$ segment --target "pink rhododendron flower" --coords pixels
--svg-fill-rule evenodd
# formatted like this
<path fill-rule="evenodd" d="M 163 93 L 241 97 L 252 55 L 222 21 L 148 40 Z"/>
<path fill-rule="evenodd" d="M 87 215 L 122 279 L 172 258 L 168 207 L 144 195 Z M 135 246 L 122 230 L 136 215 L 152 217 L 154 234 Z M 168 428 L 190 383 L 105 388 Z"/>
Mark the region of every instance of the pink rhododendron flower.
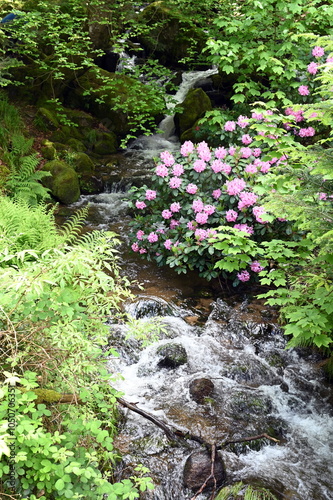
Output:
<path fill-rule="evenodd" d="M 260 156 L 262 152 L 263 151 L 259 148 L 254 148 L 252 152 L 253 156 L 257 157 L 256 158 Z"/>
<path fill-rule="evenodd" d="M 146 204 L 144 201 L 136 201 L 136 203 L 135 204 L 137 209 L 142 209 L 146 208 L 147 205 Z"/>
<path fill-rule="evenodd" d="M 164 242 L 164 247 L 168 250 L 170 250 L 173 244 L 172 240 L 168 239 Z"/>
<path fill-rule="evenodd" d="M 194 200 L 192 204 L 192 208 L 194 212 L 202 212 L 204 207 L 204 205 L 202 201 L 200 200 Z"/>
<path fill-rule="evenodd" d="M 196 219 L 195 219 L 198 224 L 206 224 L 208 219 L 208 214 L 206 213 L 197 213 L 196 215 Z"/>
<path fill-rule="evenodd" d="M 195 222 L 191 221 L 187 223 L 187 226 L 189 230 L 195 230 Z"/>
<path fill-rule="evenodd" d="M 168 176 L 169 172 L 167 167 L 165 165 L 161 164 L 158 164 L 156 168 L 156 175 L 161 176 L 159 177 L 164 177 Z"/>
<path fill-rule="evenodd" d="M 204 140 L 197 145 L 197 153 L 201 160 L 208 161 L 211 159 L 211 152 L 209 148 L 207 143 Z"/>
<path fill-rule="evenodd" d="M 162 217 L 165 219 L 170 219 L 172 216 L 172 212 L 170 210 L 166 209 L 162 211 Z"/>
<path fill-rule="evenodd" d="M 222 171 L 227 175 L 229 175 L 232 169 L 230 165 L 225 163 L 222 163 Z"/>
<path fill-rule="evenodd" d="M 175 229 L 178 225 L 179 227 L 180 222 L 176 220 L 172 219 L 170 222 L 170 229 Z"/>
<path fill-rule="evenodd" d="M 195 230 L 195 237 L 200 241 L 201 241 L 207 238 L 208 235 L 206 230 L 199 228 Z"/>
<path fill-rule="evenodd" d="M 308 86 L 304 85 L 300 85 L 302 86 L 298 87 L 298 91 L 300 95 L 305 96 L 309 95 L 310 93 Z"/>
<path fill-rule="evenodd" d="M 250 265 L 250 267 L 253 272 L 257 272 L 257 273 L 261 272 L 264 268 L 260 263 L 261 262 L 255 261 L 253 261 Z"/>
<path fill-rule="evenodd" d="M 228 150 L 229 155 L 233 156 L 235 154 L 236 150 L 237 149 L 233 146 L 230 146 Z"/>
<path fill-rule="evenodd" d="M 318 196 L 320 200 L 326 200 L 327 198 L 327 194 L 323 192 L 319 192 L 321 193 L 318 193 Z"/>
<path fill-rule="evenodd" d="M 145 194 L 147 200 L 153 200 L 155 199 L 157 194 L 156 191 L 148 189 Z"/>
<path fill-rule="evenodd" d="M 269 161 L 265 162 L 261 162 L 261 166 L 260 170 L 262 173 L 266 173 L 270 170 L 270 166 L 271 166 Z"/>
<path fill-rule="evenodd" d="M 216 189 L 218 190 L 214 190 L 212 193 L 213 198 L 216 199 L 220 198 L 220 197 L 222 193 L 220 189 Z"/>
<path fill-rule="evenodd" d="M 264 208 L 265 207 L 259 206 L 255 206 L 257 207 L 253 207 L 252 211 L 254 216 L 255 216 L 257 222 L 263 224 L 269 222 L 262 217 L 266 212 Z"/>
<path fill-rule="evenodd" d="M 182 145 L 180 149 L 181 155 L 186 157 L 194 151 L 194 144 L 190 141 L 185 141 Z"/>
<path fill-rule="evenodd" d="M 319 46 L 315 46 L 312 50 L 312 55 L 315 57 L 320 57 L 324 55 L 324 50 L 323 48 Z"/>
<path fill-rule="evenodd" d="M 205 161 L 201 159 L 196 159 L 193 164 L 193 168 L 196 172 L 200 173 L 204 171 L 206 167 L 206 165 Z"/>
<path fill-rule="evenodd" d="M 237 276 L 239 280 L 239 281 L 246 282 L 250 280 L 250 275 L 248 271 L 244 270 L 243 271 L 237 274 Z"/>
<path fill-rule="evenodd" d="M 303 128 L 299 130 L 299 136 L 302 137 L 311 137 L 315 135 L 315 129 L 312 127 L 306 127 L 308 128 Z"/>
<path fill-rule="evenodd" d="M 169 183 L 170 188 L 174 189 L 178 189 L 180 186 L 182 182 L 182 180 L 178 177 L 171 177 Z"/>
<path fill-rule="evenodd" d="M 138 232 L 137 230 L 136 236 L 138 240 L 143 240 L 144 234 L 145 234 L 144 231 L 140 230 Z"/>
<path fill-rule="evenodd" d="M 238 213 L 235 211 L 231 209 L 226 212 L 226 219 L 228 222 L 232 222 L 236 221 L 238 217 Z"/>
<path fill-rule="evenodd" d="M 240 192 L 244 190 L 246 186 L 246 182 L 242 179 L 236 178 L 234 179 L 226 182 L 227 190 L 228 194 L 231 196 L 239 194 Z"/>
<path fill-rule="evenodd" d="M 165 234 L 165 230 L 161 228 L 160 228 L 156 230 L 156 232 L 161 234 Z"/>
<path fill-rule="evenodd" d="M 241 155 L 241 157 L 247 159 L 245 158 L 249 158 L 252 154 L 252 149 L 247 147 L 243 147 L 240 149 Z"/>
<path fill-rule="evenodd" d="M 238 118 L 237 123 L 237 125 L 241 128 L 245 128 L 249 123 L 249 118 L 245 116 L 240 115 Z"/>
<path fill-rule="evenodd" d="M 215 157 L 219 159 L 223 159 L 225 158 L 227 154 L 227 150 L 223 147 L 218 147 L 220 148 L 215 149 Z"/>
<path fill-rule="evenodd" d="M 327 57 L 326 62 L 329 63 L 333 63 L 333 57 Z"/>
<path fill-rule="evenodd" d="M 197 192 L 198 188 L 195 184 L 189 183 L 191 184 L 188 184 L 186 188 L 186 192 L 188 192 L 190 194 L 195 194 Z"/>
<path fill-rule="evenodd" d="M 241 139 L 242 143 L 246 145 L 250 144 L 253 140 L 249 134 L 244 134 Z"/>
<path fill-rule="evenodd" d="M 223 163 L 218 159 L 216 160 L 214 160 L 211 165 L 211 168 L 216 174 L 221 172 L 223 169 Z"/>
<path fill-rule="evenodd" d="M 131 247 L 134 252 L 138 252 L 139 251 L 139 247 L 137 243 L 135 241 L 131 246 Z"/>
<path fill-rule="evenodd" d="M 252 115 L 251 115 L 253 119 L 258 120 L 262 120 L 264 118 L 262 113 L 252 112 Z"/>
<path fill-rule="evenodd" d="M 172 171 L 174 176 L 181 176 L 184 172 L 184 167 L 180 164 L 174 164 L 173 167 Z"/>
<path fill-rule="evenodd" d="M 238 203 L 238 209 L 241 210 L 244 208 L 254 205 L 258 198 L 254 193 L 250 192 L 244 192 L 244 191 L 239 194 L 240 200 Z"/>
<path fill-rule="evenodd" d="M 307 67 L 307 69 L 309 73 L 314 75 L 315 74 L 316 74 L 318 70 L 318 66 L 315 62 L 311 62 Z"/>
<path fill-rule="evenodd" d="M 158 236 L 155 232 L 151 232 L 148 236 L 147 238 L 150 243 L 153 243 L 158 241 Z"/>
<path fill-rule="evenodd" d="M 247 224 L 237 224 L 233 226 L 234 228 L 244 232 L 251 235 L 252 234 L 254 233 L 254 230 L 252 226 L 248 226 Z"/>
<path fill-rule="evenodd" d="M 231 132 L 235 130 L 236 128 L 236 123 L 233 121 L 227 121 L 224 126 L 224 130 L 226 131 L 230 131 Z"/>
<path fill-rule="evenodd" d="M 179 212 L 181 208 L 181 206 L 179 202 L 175 202 L 170 205 L 170 211 L 173 212 Z"/>
<path fill-rule="evenodd" d="M 254 164 L 250 164 L 248 165 L 247 165 L 244 171 L 247 173 L 249 173 L 253 174 L 257 173 L 257 166 Z"/>
<path fill-rule="evenodd" d="M 143 248 L 140 248 L 139 252 L 140 254 L 144 254 L 147 253 L 147 249 Z"/>
<path fill-rule="evenodd" d="M 296 122 L 298 123 L 304 120 L 303 111 L 302 109 L 295 110 L 291 107 L 287 107 L 289 108 L 286 108 L 285 113 L 287 116 L 294 116 Z"/>
<path fill-rule="evenodd" d="M 161 161 L 162 160 L 165 164 L 167 166 L 172 166 L 175 162 L 175 160 L 172 154 L 167 151 L 165 151 L 160 154 Z"/>
<path fill-rule="evenodd" d="M 203 211 L 209 215 L 212 215 L 215 211 L 215 207 L 213 205 L 209 205 L 209 204 L 204 206 Z"/>

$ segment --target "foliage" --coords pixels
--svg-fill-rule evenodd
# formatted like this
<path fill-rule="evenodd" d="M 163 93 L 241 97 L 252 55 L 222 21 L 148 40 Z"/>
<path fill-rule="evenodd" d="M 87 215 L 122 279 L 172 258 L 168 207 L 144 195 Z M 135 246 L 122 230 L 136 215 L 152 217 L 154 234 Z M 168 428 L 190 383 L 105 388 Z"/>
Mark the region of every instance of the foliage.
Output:
<path fill-rule="evenodd" d="M 233 85 L 233 95 L 231 99 L 235 102 L 252 101 L 259 98 L 287 104 L 288 100 L 294 101 L 299 83 L 295 78 L 296 73 L 302 82 L 305 76 L 307 58 L 309 54 L 308 39 L 306 34 L 325 35 L 332 33 L 333 26 L 332 19 L 333 7 L 330 3 L 319 0 L 295 0 L 287 3 L 280 0 L 264 0 L 256 2 L 246 0 L 234 3 L 232 11 L 219 13 L 213 22 L 217 30 L 208 41 L 206 50 L 209 54 L 211 62 L 217 65 L 224 76 L 230 75 L 229 79 Z"/>
<path fill-rule="evenodd" d="M 289 346 L 306 345 L 313 345 L 330 352 L 333 340 L 332 333 L 333 318 L 331 302 L 333 269 L 332 252 L 332 229 L 333 217 L 331 199 L 333 194 L 332 171 L 332 128 L 327 128 L 326 137 L 322 137 L 313 144 L 290 143 L 289 145 L 283 144 L 283 150 L 287 161 L 266 176 L 260 192 L 265 193 L 264 206 L 273 213 L 293 221 L 295 231 L 303 232 L 304 238 L 293 247 L 274 241 L 267 243 L 265 249 L 266 257 L 274 261 L 274 270 L 263 271 L 261 283 L 274 288 L 259 297 L 266 297 L 268 303 L 279 307 L 286 335 L 290 335 Z M 332 63 L 328 62 L 321 67 L 318 78 L 321 101 L 302 106 L 304 116 L 311 117 L 319 124 L 331 125 L 331 109 Z M 320 43 L 329 50 L 332 48 L 332 41 L 321 39 Z"/>
<path fill-rule="evenodd" d="M 224 487 L 220 490 L 215 499 L 216 500 L 235 500 L 241 498 L 244 500 L 276 500 L 276 497 L 268 490 L 264 488 L 258 487 L 253 487 L 250 485 L 245 485 L 241 482 L 240 482 L 233 485 Z M 238 496 L 242 494 L 242 497 Z"/>
<path fill-rule="evenodd" d="M 108 357 L 118 355 L 114 349 L 107 347 L 108 328 L 104 320 L 111 315 L 115 321 L 124 319 L 120 309 L 122 301 L 130 296 L 128 280 L 120 276 L 117 262 L 116 239 L 114 234 L 97 232 L 79 237 L 78 232 L 86 212 L 77 215 L 61 230 L 57 230 L 52 212 L 39 205 L 31 208 L 26 203 L 0 198 L 1 230 L 4 236 L 1 242 L 1 268 L 0 317 L 1 335 L 0 362 L 5 372 L 0 393 L 0 417 L 2 434 L 1 449 L 4 454 L 0 467 L 1 482 L 0 491 L 7 496 L 12 492 L 9 476 L 12 462 L 7 452 L 14 435 L 17 449 L 14 460 L 15 476 L 15 492 L 27 500 L 44 499 L 86 498 L 115 500 L 139 497 L 139 492 L 153 487 L 144 468 L 137 471 L 137 476 L 112 485 L 112 471 L 117 454 L 113 447 L 113 437 L 116 431 L 116 391 L 111 387 L 112 377 L 106 366 Z M 72 395 L 81 399 L 79 405 L 58 404 L 51 406 L 36 402 L 34 389 L 38 387 Z M 12 384 L 14 376 L 16 386 L 14 411 L 6 389 Z M 13 413 L 17 424 L 14 431 L 5 423 Z M 31 220 L 27 217 L 30 208 Z"/>
<path fill-rule="evenodd" d="M 185 142 L 181 148 L 181 154 L 175 157 L 167 152 L 161 153 L 161 162 L 156 167 L 151 187 L 132 188 L 131 206 L 135 209 L 136 216 L 132 224 L 132 250 L 139 253 L 145 258 L 156 260 L 158 265 L 168 265 L 179 273 L 186 273 L 188 269 L 197 269 L 202 277 L 209 279 L 218 276 L 217 266 L 235 279 L 234 284 L 248 280 L 250 276 L 243 272 L 236 278 L 234 271 L 244 269 L 255 255 L 250 242 L 246 241 L 252 234 L 255 241 L 270 239 L 276 230 L 285 234 L 290 232 L 287 224 L 274 221 L 260 205 L 260 198 L 253 193 L 253 188 L 278 160 L 277 157 L 263 162 L 262 151 L 258 148 L 250 148 L 253 138 L 243 130 L 249 126 L 249 119 L 240 116 L 238 124 L 234 122 L 227 122 L 225 127 L 233 132 L 237 128 L 243 142 L 243 147 L 231 145 L 228 150 L 223 147 L 211 151 L 204 141 L 195 146 L 189 141 Z M 261 266 L 255 260 L 251 270 L 257 273 Z M 222 236 L 217 236 L 217 232 L 222 223 L 226 227 Z M 228 228 L 235 228 L 232 237 Z"/>

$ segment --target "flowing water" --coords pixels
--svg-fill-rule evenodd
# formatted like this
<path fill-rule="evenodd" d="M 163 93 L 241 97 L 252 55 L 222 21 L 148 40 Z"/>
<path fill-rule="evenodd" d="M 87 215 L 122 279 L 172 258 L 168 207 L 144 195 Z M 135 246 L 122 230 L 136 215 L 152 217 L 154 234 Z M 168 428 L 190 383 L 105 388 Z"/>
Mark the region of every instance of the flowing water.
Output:
<path fill-rule="evenodd" d="M 164 422 L 171 429 L 197 436 L 207 443 L 217 445 L 264 433 L 278 440 L 260 439 L 221 446 L 219 454 L 224 461 L 228 484 L 240 481 L 269 488 L 281 500 L 333 500 L 333 387 L 325 381 L 318 356 L 302 350 L 285 350 L 286 342 L 275 321 L 274 313 L 250 295 L 241 296 L 202 281 L 194 274 L 178 276 L 169 269 L 158 268 L 128 252 L 127 230 L 130 217 L 127 207 L 126 192 L 131 183 L 142 182 L 147 174 L 148 156 L 169 144 L 176 144 L 176 138 L 158 136 L 148 142 L 141 138 L 137 142 L 147 149 L 134 148 L 117 160 L 118 179 L 106 175 L 105 192 L 98 195 L 84 196 L 70 209 L 89 203 L 90 207 L 87 229 L 112 230 L 120 234 L 122 241 L 121 262 L 125 275 L 144 284 L 144 290 L 135 289 L 136 299 L 126 305 L 128 313 L 140 320 L 147 332 L 152 322 L 158 320 L 159 338 L 147 346 L 129 335 L 128 326 L 110 324 L 110 344 L 116 347 L 120 358 L 110 360 L 110 371 L 123 375 L 114 383 L 125 399 Z M 116 445 L 123 456 L 116 479 L 130 477 L 136 464 L 141 463 L 149 468 L 156 485 L 155 491 L 143 494 L 142 498 L 149 500 L 190 500 L 195 493 L 183 486 L 183 470 L 187 457 L 200 446 L 196 441 L 185 439 L 171 445 L 162 429 L 143 417 L 129 410 L 122 410 L 124 415 Z M 210 381 L 211 391 L 200 401 L 191 391 L 192 383 L 199 378 Z M 168 348 L 182 354 L 181 363 L 166 364 Z M 212 496 L 205 489 L 197 500 L 207 500 Z"/>

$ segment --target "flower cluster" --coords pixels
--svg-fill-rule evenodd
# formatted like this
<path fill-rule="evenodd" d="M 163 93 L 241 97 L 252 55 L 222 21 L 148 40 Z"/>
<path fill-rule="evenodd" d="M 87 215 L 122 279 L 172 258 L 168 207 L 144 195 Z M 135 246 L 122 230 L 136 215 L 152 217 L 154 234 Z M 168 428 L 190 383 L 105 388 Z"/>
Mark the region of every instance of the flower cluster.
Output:
<path fill-rule="evenodd" d="M 229 226 L 243 232 L 244 236 L 260 241 L 272 225 L 265 216 L 265 210 L 260 204 L 259 196 L 253 192 L 253 187 L 270 169 L 272 165 L 280 162 L 279 158 L 265 159 L 260 148 L 256 147 L 251 148 L 254 137 L 244 131 L 251 121 L 248 117 L 240 116 L 237 121 L 225 123 L 225 127 L 233 132 L 238 129 L 242 130 L 239 146 L 234 145 L 212 149 L 203 141 L 196 145 L 189 141 L 183 143 L 178 154 L 166 151 L 161 154 L 152 176 L 152 186 L 148 190 L 146 186 L 132 189 L 132 205 L 136 210 L 136 217 L 132 224 L 133 230 L 131 236 L 133 251 L 141 254 L 146 258 L 155 260 L 160 265 L 169 265 L 184 273 L 188 269 L 198 269 L 200 274 L 209 279 L 218 274 L 214 267 L 215 263 L 224 256 L 214 245 L 219 226 Z M 245 281 L 262 270 L 261 264 L 256 261 L 243 262 L 239 273 L 233 276 L 239 281 Z M 274 220 L 273 224 L 282 224 Z M 243 269 L 247 264 L 249 269 Z"/>

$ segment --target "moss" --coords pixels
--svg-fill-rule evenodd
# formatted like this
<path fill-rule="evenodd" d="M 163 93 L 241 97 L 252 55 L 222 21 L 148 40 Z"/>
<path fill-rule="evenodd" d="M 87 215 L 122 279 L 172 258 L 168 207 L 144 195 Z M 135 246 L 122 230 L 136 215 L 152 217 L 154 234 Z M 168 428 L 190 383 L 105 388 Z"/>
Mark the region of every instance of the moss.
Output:
<path fill-rule="evenodd" d="M 184 111 L 176 113 L 175 118 L 175 122 L 176 128 L 180 135 L 192 128 L 199 119 L 204 116 L 205 112 L 212 109 L 212 105 L 210 100 L 207 94 L 200 88 L 196 89 L 191 89 L 187 94 L 185 99 L 181 105 Z"/>
<path fill-rule="evenodd" d="M 48 162 L 43 166 L 43 170 L 50 172 L 51 176 L 44 179 L 43 182 L 44 186 L 50 189 L 52 195 L 62 203 L 66 204 L 70 204 L 77 201 L 80 195 L 80 191 L 78 175 L 73 168 L 71 168 L 66 162 L 55 160 Z"/>
<path fill-rule="evenodd" d="M 53 143 L 45 139 L 44 144 L 41 148 L 41 153 L 44 158 L 48 160 L 52 160 L 55 159 L 56 155 L 56 149 L 53 144 Z"/>
<path fill-rule="evenodd" d="M 82 152 L 78 152 L 73 159 L 73 166 L 76 172 L 80 174 L 91 174 L 95 171 L 95 167 L 94 163 L 88 155 Z"/>
<path fill-rule="evenodd" d="M 94 153 L 102 156 L 116 153 L 118 148 L 118 144 L 117 140 L 116 135 L 112 133 L 108 133 L 104 132 L 105 133 L 99 133 L 97 137 L 98 137 L 98 139 L 94 144 L 92 150 Z"/>
<path fill-rule="evenodd" d="M 79 140 L 75 138 L 71 137 L 67 140 L 66 144 L 70 147 L 69 148 L 72 150 L 78 152 L 84 152 L 86 148 L 85 147 L 83 143 Z"/>
<path fill-rule="evenodd" d="M 59 126 L 59 122 L 58 120 L 55 112 L 51 110 L 44 107 L 40 107 L 37 112 L 36 114 L 35 121 L 36 126 L 42 130 L 56 130 Z"/>
<path fill-rule="evenodd" d="M 56 391 L 52 390 L 37 388 L 38 389 L 31 390 L 29 391 L 34 393 L 37 397 L 35 401 L 36 404 L 45 403 L 51 404 L 57 402 L 62 398 L 62 394 Z M 25 392 L 29 392 L 24 388 L 20 388 L 20 391 L 24 393 Z"/>

